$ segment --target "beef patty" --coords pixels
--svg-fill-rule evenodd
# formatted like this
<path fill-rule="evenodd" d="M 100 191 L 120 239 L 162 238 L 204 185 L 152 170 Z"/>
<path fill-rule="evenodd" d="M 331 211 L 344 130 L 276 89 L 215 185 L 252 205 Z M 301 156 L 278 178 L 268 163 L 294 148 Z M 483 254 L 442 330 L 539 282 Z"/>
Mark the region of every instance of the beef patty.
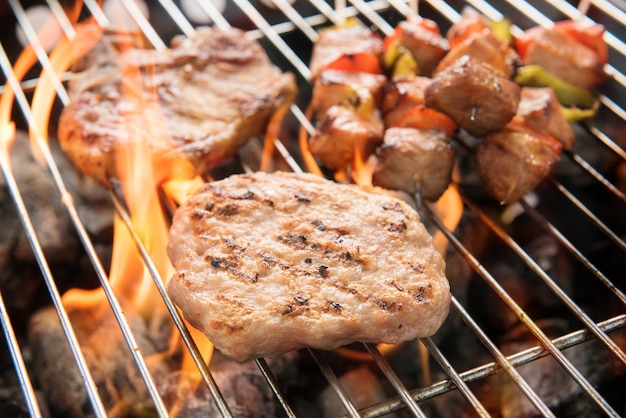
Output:
<path fill-rule="evenodd" d="M 192 37 L 174 37 L 169 50 L 138 49 L 136 36 L 108 33 L 81 63 L 82 68 L 73 77 L 69 85 L 70 104 L 62 111 L 58 133 L 61 146 L 77 167 L 107 187 L 111 179 L 119 176 L 116 150 L 135 144 L 146 144 L 160 170 L 179 159 L 190 161 L 199 174 L 234 155 L 239 147 L 252 137 L 265 131 L 271 118 L 281 106 L 289 106 L 297 93 L 293 74 L 282 72 L 272 64 L 260 45 L 239 29 L 198 28 Z"/>
<path fill-rule="evenodd" d="M 369 192 L 352 185 L 341 185 L 310 174 L 280 173 L 256 173 L 239 175 L 204 185 L 176 211 L 170 231 L 168 253 L 176 271 L 167 286 L 169 294 L 191 324 L 204 332 L 220 351 L 237 360 L 272 356 L 303 347 L 331 349 L 354 342 L 374 342 L 397 343 L 434 334 L 447 316 L 451 295 L 445 274 L 443 257 L 433 247 L 432 240 L 415 211 L 403 202 L 373 190 Z"/>

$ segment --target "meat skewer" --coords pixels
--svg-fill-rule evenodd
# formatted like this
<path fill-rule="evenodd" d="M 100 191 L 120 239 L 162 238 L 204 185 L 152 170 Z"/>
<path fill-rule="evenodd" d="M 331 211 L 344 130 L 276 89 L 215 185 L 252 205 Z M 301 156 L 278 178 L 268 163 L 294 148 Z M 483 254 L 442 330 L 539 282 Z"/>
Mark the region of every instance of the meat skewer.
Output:
<path fill-rule="evenodd" d="M 527 36 L 513 40 L 508 30 L 508 22 L 492 22 L 471 8 L 463 10 L 461 21 L 453 25 L 444 38 L 434 41 L 439 36 L 437 27 L 428 20 L 413 16 L 399 24 L 392 35 L 384 40 L 383 69 L 389 77 L 380 106 L 385 130 L 381 144 L 368 163 L 373 167 L 372 184 L 413 193 L 417 190 L 427 199 L 436 200 L 446 187 L 454 160 L 454 150 L 449 139 L 459 126 L 485 143 L 480 149 L 479 171 L 492 195 L 500 201 L 509 203 L 529 191 L 550 173 L 557 161 L 562 148 L 572 149 L 575 139 L 569 121 L 587 116 L 598 106 L 592 96 L 559 84 L 544 88 L 521 87 L 518 83 L 532 68 L 528 66 L 522 67 L 523 59 L 543 32 L 543 28 L 530 29 Z M 313 134 L 315 152 L 322 163 L 333 170 L 350 162 L 349 149 L 355 143 L 367 143 L 364 154 L 368 154 L 376 140 L 353 141 L 347 133 L 348 119 L 344 117 L 343 130 L 328 122 L 342 113 L 333 108 L 334 116 L 317 125 L 327 130 L 332 127 L 332 134 Z M 599 64 L 606 58 L 606 47 L 601 38 L 603 27 L 582 27 L 576 22 L 559 22 L 554 29 L 582 47 L 593 51 Z M 486 167 L 485 163 L 497 147 L 514 166 L 523 167 L 512 160 L 531 160 L 533 152 L 544 153 L 536 159 L 543 161 L 544 169 L 526 168 L 532 173 L 519 173 L 516 179 L 506 172 L 501 183 L 507 185 L 506 191 L 492 185 L 497 182 L 488 177 L 500 175 L 497 170 Z M 313 105 L 323 112 L 341 99 L 325 94 L 323 87 L 315 84 Z M 329 161 L 333 146 L 341 143 L 343 137 L 347 146 L 337 147 L 343 152 L 342 162 Z M 565 109 L 562 104 L 584 103 L 590 110 Z M 371 98 L 367 103 L 379 102 L 379 89 L 370 89 Z M 363 129 L 369 139 L 380 134 L 377 129 Z M 363 65 L 364 71 L 380 73 L 375 66 Z M 360 68 L 345 66 L 345 70 L 358 75 Z M 354 126 L 367 126 L 367 117 Z M 586 76 L 592 73 L 588 70 L 576 70 Z M 378 114 L 372 111 L 368 118 L 378 118 Z M 551 59 L 558 61 L 560 54 L 553 54 Z M 509 147 L 501 147 L 507 141 L 512 141 Z M 343 87 L 349 89 L 352 83 L 348 81 Z M 533 86 L 542 83 L 525 81 Z"/>

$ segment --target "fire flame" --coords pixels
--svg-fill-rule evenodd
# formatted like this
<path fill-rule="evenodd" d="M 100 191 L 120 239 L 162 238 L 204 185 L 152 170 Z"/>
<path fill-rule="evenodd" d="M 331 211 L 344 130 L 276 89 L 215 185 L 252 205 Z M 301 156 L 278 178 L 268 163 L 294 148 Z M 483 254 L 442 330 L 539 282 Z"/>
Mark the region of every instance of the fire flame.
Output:
<path fill-rule="evenodd" d="M 188 162 L 182 160 L 161 164 L 152 160 L 146 142 L 139 141 L 132 147 L 119 147 L 117 158 L 123 195 L 133 226 L 141 239 L 162 278 L 169 279 L 174 272 L 166 253 L 168 225 L 159 200 L 158 187 L 163 184 L 163 190 L 172 201 L 179 203 L 202 182 Z M 50 54 L 49 59 L 54 73 L 50 74 L 44 69 L 40 75 L 31 105 L 33 119 L 29 129 L 34 158 L 43 163 L 41 146 L 46 146 L 48 138 L 48 123 L 56 95 L 53 80 L 58 80 L 76 61 L 87 53 L 103 36 L 103 28 L 90 18 L 83 22 L 77 22 L 82 2 L 77 2 L 74 8 L 66 12 L 75 29 L 75 35 L 70 39 L 64 34 Z M 131 307 L 146 318 L 167 313 L 150 275 L 124 222 L 116 216 L 114 222 L 114 234 L 113 253 L 109 278 L 112 288 L 118 298 L 131 302 Z M 71 289 L 63 295 L 63 303 L 67 310 L 94 309 L 100 310 L 108 303 L 102 289 L 91 290 Z M 15 127 L 10 121 L 14 94 L 8 82 L 0 100 L 0 145 L 7 162 L 10 147 L 14 139 Z M 12 69 L 19 82 L 37 60 L 32 45 L 24 49 Z M 191 329 L 191 333 L 206 362 L 210 361 L 213 346 L 204 335 Z M 182 370 L 198 372 L 191 357 L 183 350 Z M 141 75 L 137 73 L 124 75 L 137 83 L 128 88 L 144 90 Z M 174 330 L 170 351 L 180 346 L 180 338 Z M 137 127 L 127 126 L 129 130 L 137 130 Z M 141 112 L 141 105 L 136 112 Z M 45 32 L 46 24 L 41 35 Z"/>
<path fill-rule="evenodd" d="M 137 141 L 131 146 L 125 145 L 117 150 L 118 172 L 124 199 L 134 227 L 155 264 L 161 277 L 167 280 L 174 272 L 166 251 L 168 239 L 168 222 L 159 200 L 159 188 L 175 203 L 180 204 L 194 190 L 204 182 L 200 177 L 195 176 L 193 167 L 183 160 L 161 164 L 151 158 L 152 154 L 146 141 Z M 49 56 L 55 75 L 43 70 L 31 104 L 34 122 L 30 128 L 30 134 L 34 155 L 41 161 L 40 139 L 47 141 L 48 124 L 52 107 L 56 96 L 53 79 L 58 78 L 99 41 L 103 34 L 103 28 L 90 19 L 84 22 L 78 22 L 78 15 L 83 3 L 79 2 L 68 14 L 75 27 L 76 35 L 70 39 L 64 34 Z M 123 221 L 116 216 L 114 222 L 114 240 L 109 279 L 116 295 L 131 302 L 132 306 L 146 318 L 166 313 L 160 297 L 132 237 Z M 15 127 L 10 118 L 14 95 L 8 83 L 0 100 L 0 147 L 7 161 L 10 147 L 15 136 Z M 435 205 L 437 214 L 448 228 L 453 230 L 460 219 L 462 205 L 456 190 L 452 185 Z M 350 172 L 337 173 L 345 182 L 349 179 L 362 186 L 371 186 L 373 167 L 367 160 L 364 147 L 358 146 Z M 107 302 L 101 289 L 90 291 L 72 289 L 63 296 L 65 306 L 73 308 L 100 306 Z M 273 118 L 268 129 L 262 159 L 261 170 L 268 170 L 272 158 L 274 138 L 278 136 L 279 122 L 289 107 L 284 106 Z M 20 81 L 37 60 L 32 46 L 27 46 L 12 69 Z M 126 94 L 133 94 L 132 89 L 144 90 L 142 78 L 150 75 L 140 74 L 136 66 L 125 66 L 130 72 L 126 75 Z M 204 335 L 190 327 L 194 340 L 205 357 L 205 361 L 210 361 L 213 346 Z M 301 148 L 307 168 L 310 172 L 322 175 L 321 170 L 306 148 L 306 135 L 300 135 Z M 440 234 L 434 237 L 436 248 L 445 255 L 446 239 Z M 182 368 L 187 371 L 197 371 L 190 356 L 184 356 Z M 377 347 L 384 353 L 388 353 L 394 346 L 382 344 Z M 140 113 L 147 106 L 156 106 L 156 102 L 144 103 L 135 110 Z M 128 130 L 141 137 L 140 127 L 126 126 Z M 172 343 L 172 348 L 181 342 L 176 338 Z"/>

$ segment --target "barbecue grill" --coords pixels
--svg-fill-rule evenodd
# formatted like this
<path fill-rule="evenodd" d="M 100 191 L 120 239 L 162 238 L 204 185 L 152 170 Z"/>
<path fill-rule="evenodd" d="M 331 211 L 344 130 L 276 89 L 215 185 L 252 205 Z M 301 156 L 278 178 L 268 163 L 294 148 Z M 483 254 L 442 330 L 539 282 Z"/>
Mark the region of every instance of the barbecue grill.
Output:
<path fill-rule="evenodd" d="M 607 29 L 610 80 L 597 91 L 601 106 L 596 118 L 576 125 L 578 142 L 573 151 L 564 153 L 555 173 L 519 203 L 502 208 L 484 196 L 471 174 L 471 157 L 463 138 L 454 138 L 459 148 L 460 175 L 455 181 L 463 203 L 463 219 L 456 230 L 449 230 L 431 204 L 422 204 L 420 211 L 426 223 L 449 239 L 448 262 L 463 279 L 452 282 L 453 298 L 449 321 L 436 336 L 422 340 L 411 350 L 386 353 L 374 344 L 351 347 L 347 354 L 302 350 L 298 361 L 307 373 L 319 375 L 320 383 L 296 384 L 283 380 L 270 360 L 258 359 L 251 363 L 274 398 L 278 416 L 317 416 L 311 403 L 299 404 L 303 389 L 322 393 L 343 408 L 341 416 L 432 416 L 481 415 L 522 416 L 543 415 L 626 416 L 626 334 L 625 256 L 626 156 L 626 83 L 625 4 L 620 0 L 560 1 L 423 1 L 419 3 L 419 14 L 438 22 L 443 32 L 458 19 L 463 6 L 471 6 L 492 19 L 509 18 L 517 31 L 558 20 L 579 18 L 603 23 Z M 308 60 L 319 29 L 340 22 L 335 2 L 275 0 L 271 2 L 236 0 L 220 8 L 218 2 L 198 1 L 193 16 L 184 2 L 165 0 L 149 3 L 148 16 L 132 2 L 119 2 L 155 49 L 165 48 L 173 34 L 191 34 L 199 23 L 240 27 L 260 42 L 278 66 L 297 75 L 301 95 L 291 109 L 277 144 L 277 164 L 294 171 L 303 171 L 297 145 L 297 129 L 313 130 L 304 112 L 310 95 Z M 77 198 L 67 188 L 68 180 L 43 138 L 45 132 L 36 132 L 54 199 L 60 200 L 94 273 L 88 286 L 101 286 L 127 349 L 122 355 L 129 359 L 145 386 L 156 416 L 173 414 L 139 344 L 129 318 L 107 280 L 107 261 L 76 207 Z M 3 23 L 0 56 L 3 93 L 14 90 L 12 119 L 20 130 L 37 129 L 31 107 L 33 90 L 42 81 L 40 72 L 51 67 L 49 52 L 25 13 L 32 4 L 10 0 L 0 10 Z M 23 167 L 1 153 L 0 162 L 9 196 L 40 272 L 38 279 L 57 315 L 91 409 L 84 413 L 107 417 L 109 412 L 60 297 L 66 286 L 59 281 L 41 244 L 41 230 L 34 224 L 32 210 L 21 195 L 28 184 L 15 179 Z M 9 360 L 0 385 L 14 380 L 22 392 L 2 396 L 6 413 L 46 416 L 48 408 L 39 394 L 39 382 L 31 367 L 39 353 L 29 346 L 24 325 L 32 311 L 17 309 L 12 301 L 16 285 L 1 277 L 0 312 Z M 169 317 L 200 376 L 209 400 L 223 417 L 240 414 L 206 365 L 190 331 L 164 290 L 164 282 L 130 218 L 126 206 L 114 189 L 106 197 L 127 227 L 169 313 Z M 352 0 L 341 10 L 344 16 L 356 16 L 386 36 L 391 33 L 395 24 L 412 12 L 407 1 Z M 365 364 L 376 378 L 367 385 L 382 386 L 384 395 L 368 404 L 360 404 L 346 379 L 347 365 Z M 20 80 L 13 67 L 24 47 L 13 33 L 18 27 L 35 52 L 37 64 Z M 49 79 L 56 91 L 56 103 L 50 117 L 51 134 L 60 108 L 69 101 L 64 83 L 72 77 L 70 72 Z M 259 157 L 253 144 L 225 167 L 227 172 L 256 170 Z M 48 0 L 43 4 L 68 38 L 76 34 L 59 1 Z M 418 352 L 428 353 L 425 362 L 432 366 L 430 379 L 404 373 L 407 362 L 419 363 Z M 93 16 L 100 25 L 108 25 L 107 17 L 95 0 L 84 1 L 81 16 Z M 520 405 L 531 405 L 530 413 L 524 415 Z M 573 410 L 572 403 L 584 404 L 583 410 Z M 565 259 L 566 273 L 558 268 Z"/>

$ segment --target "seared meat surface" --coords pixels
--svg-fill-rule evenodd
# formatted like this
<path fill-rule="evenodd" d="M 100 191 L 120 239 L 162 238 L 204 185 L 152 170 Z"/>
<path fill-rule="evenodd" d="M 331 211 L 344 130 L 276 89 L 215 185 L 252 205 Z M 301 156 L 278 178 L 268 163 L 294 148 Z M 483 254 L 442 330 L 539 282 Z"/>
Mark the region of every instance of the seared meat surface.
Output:
<path fill-rule="evenodd" d="M 386 128 L 393 126 L 405 113 L 418 105 L 423 105 L 425 102 L 425 92 L 431 82 L 430 78 L 418 76 L 404 76 L 402 77 L 396 77 L 389 82 L 382 100 L 381 108 Z"/>
<path fill-rule="evenodd" d="M 465 55 L 471 56 L 487 64 L 496 69 L 506 77 L 510 78 L 519 64 L 519 58 L 513 48 L 505 42 L 496 38 L 493 34 L 489 33 L 477 33 L 470 36 L 459 43 L 453 48 L 446 55 L 439 63 L 436 70 L 438 72 L 451 65 L 458 59 Z"/>
<path fill-rule="evenodd" d="M 309 141 L 309 148 L 312 154 L 325 166 L 334 170 L 345 170 L 352 162 L 357 148 L 366 156 L 370 155 L 382 141 L 384 130 L 383 123 L 378 111 L 373 112 L 366 116 L 361 115 L 353 108 L 337 105 L 331 107 L 317 126 Z"/>
<path fill-rule="evenodd" d="M 410 52 L 418 65 L 419 73 L 424 76 L 430 76 L 440 61 L 445 56 L 449 49 L 448 41 L 440 35 L 438 28 L 434 22 L 414 19 L 409 19 L 399 23 L 395 29 L 394 38 L 398 45 Z"/>
<path fill-rule="evenodd" d="M 140 143 L 147 144 L 155 162 L 161 168 L 169 166 L 173 160 L 189 160 L 199 174 L 230 157 L 250 138 L 265 131 L 270 120 L 280 107 L 288 105 L 295 97 L 296 89 L 294 75 L 283 73 L 271 63 L 260 45 L 236 29 L 198 28 L 193 37 L 175 37 L 170 50 L 162 51 L 135 48 L 132 36 L 126 37 L 124 42 L 106 35 L 87 58 L 89 62 L 86 68 L 72 78 L 69 87 L 71 102 L 62 112 L 58 133 L 61 146 L 76 166 L 106 186 L 110 186 L 110 179 L 118 176 L 116 150 Z"/>
<path fill-rule="evenodd" d="M 316 42 L 312 52 L 310 63 L 311 79 L 314 80 L 335 61 L 343 56 L 347 56 L 362 53 L 370 54 L 380 58 L 383 53 L 383 42 L 380 36 L 365 26 L 355 21 L 351 21 L 350 25 L 327 28 L 319 31 L 319 38 Z"/>
<path fill-rule="evenodd" d="M 390 128 L 385 131 L 383 144 L 376 151 L 377 164 L 373 174 L 373 184 L 385 188 L 404 191 L 412 195 L 418 190 L 424 199 L 435 201 L 443 194 L 449 184 L 456 154 L 456 150 L 452 146 L 449 139 L 444 132 L 437 130 L 422 130 L 410 128 Z"/>
<path fill-rule="evenodd" d="M 280 173 L 260 173 L 235 175 L 224 180 L 206 184 L 185 202 L 176 212 L 171 226 L 168 252 L 176 271 L 167 285 L 168 292 L 190 323 L 204 332 L 220 351 L 236 360 L 276 355 L 306 346 L 321 349 L 332 349 L 355 341 L 396 343 L 434 334 L 447 316 L 451 296 L 445 275 L 443 257 L 434 248 L 430 237 L 416 212 L 400 200 L 351 185 L 338 184 L 310 174 Z"/>
<path fill-rule="evenodd" d="M 517 112 L 514 118 L 523 122 L 553 137 L 563 144 L 563 149 L 571 149 L 575 142 L 575 135 L 573 129 L 562 113 L 559 102 L 551 88 L 543 88 L 523 87 L 521 90 L 521 97 Z"/>
<path fill-rule="evenodd" d="M 334 70 L 324 70 L 316 80 L 314 84 L 313 95 L 311 102 L 315 115 L 315 119 L 321 119 L 329 108 L 333 106 L 349 100 L 355 96 L 355 90 L 362 89 L 366 89 L 371 97 L 373 106 L 378 106 L 382 99 L 383 93 L 387 80 L 385 76 L 381 74 L 373 74 L 361 72 L 354 72 Z"/>
<path fill-rule="evenodd" d="M 478 147 L 476 153 L 476 162 L 478 173 L 487 191 L 502 204 L 513 203 L 531 191 L 550 174 L 559 159 L 562 148 L 562 144 L 553 138 L 527 125 L 514 120 L 503 130 L 496 132 L 490 133 Z"/>
<path fill-rule="evenodd" d="M 597 54 L 591 49 L 567 35 L 557 30 L 540 28 L 536 28 L 536 35 L 527 47 L 522 61 L 526 65 L 537 64 L 550 73 L 571 84 L 584 88 L 592 88 L 598 86 L 606 80 L 607 76 Z"/>
<path fill-rule="evenodd" d="M 447 114 L 461 127 L 474 136 L 483 136 L 489 132 L 501 130 L 516 113 L 520 96 L 520 87 L 489 65 L 475 58 L 464 55 L 452 64 L 436 74 L 426 92 L 426 105 Z"/>

